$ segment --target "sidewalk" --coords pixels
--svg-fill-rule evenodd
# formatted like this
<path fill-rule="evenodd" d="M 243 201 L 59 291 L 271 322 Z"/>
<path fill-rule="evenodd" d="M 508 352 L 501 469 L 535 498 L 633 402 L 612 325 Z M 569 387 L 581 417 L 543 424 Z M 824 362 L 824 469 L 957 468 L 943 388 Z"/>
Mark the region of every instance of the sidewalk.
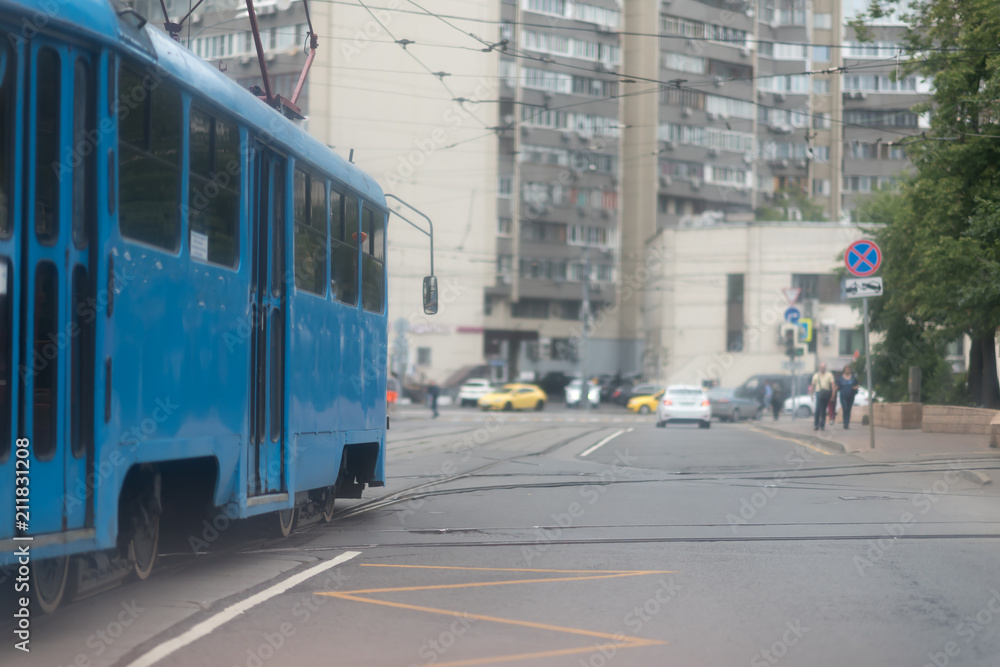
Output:
<path fill-rule="evenodd" d="M 783 414 L 780 420 L 774 421 L 768 417 L 752 423 L 758 428 L 797 438 L 834 452 L 854 454 L 871 463 L 925 460 L 933 458 L 946 458 L 954 460 L 968 460 L 967 479 L 982 485 L 991 483 L 990 475 L 974 469 L 978 466 L 989 468 L 1000 466 L 1000 450 L 988 447 L 988 435 L 936 433 L 928 433 L 918 430 L 900 430 L 875 427 L 875 448 L 871 448 L 870 426 L 861 424 L 862 411 L 856 410 L 849 429 L 845 430 L 839 420 L 834 424 L 827 423 L 825 431 L 814 431 L 812 417 L 793 419 Z"/>

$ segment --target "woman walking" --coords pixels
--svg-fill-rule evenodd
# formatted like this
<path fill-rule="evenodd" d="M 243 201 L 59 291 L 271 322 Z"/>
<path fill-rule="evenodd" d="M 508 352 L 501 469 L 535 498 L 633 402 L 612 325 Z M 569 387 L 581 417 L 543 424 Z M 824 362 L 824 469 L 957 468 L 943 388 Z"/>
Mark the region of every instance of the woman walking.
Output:
<path fill-rule="evenodd" d="M 855 396 L 859 386 L 857 378 L 853 376 L 852 370 L 850 366 L 846 366 L 843 370 L 841 378 L 837 382 L 837 386 L 842 408 L 842 420 L 844 429 L 849 429 L 851 413 L 854 402 Z"/>

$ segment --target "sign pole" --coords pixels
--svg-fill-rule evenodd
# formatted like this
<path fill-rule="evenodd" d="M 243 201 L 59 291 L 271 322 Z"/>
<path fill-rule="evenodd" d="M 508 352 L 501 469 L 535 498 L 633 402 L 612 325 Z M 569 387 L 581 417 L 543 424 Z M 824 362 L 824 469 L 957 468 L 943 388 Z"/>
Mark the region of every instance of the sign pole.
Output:
<path fill-rule="evenodd" d="M 864 325 L 864 340 L 866 360 L 866 383 L 868 394 L 868 411 L 870 431 L 870 448 L 875 449 L 875 438 L 873 412 L 873 408 L 874 396 L 872 392 L 872 374 L 871 359 L 869 339 L 869 326 L 868 297 L 863 297 Z"/>

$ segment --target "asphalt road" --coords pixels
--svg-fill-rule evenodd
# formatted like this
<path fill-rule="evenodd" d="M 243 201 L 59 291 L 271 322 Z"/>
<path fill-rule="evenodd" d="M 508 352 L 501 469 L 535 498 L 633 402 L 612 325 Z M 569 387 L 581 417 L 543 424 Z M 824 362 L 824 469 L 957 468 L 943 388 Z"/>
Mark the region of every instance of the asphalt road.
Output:
<path fill-rule="evenodd" d="M 1000 666 L 1000 506 L 997 489 L 973 486 L 942 460 L 874 464 L 757 430 L 753 423 L 655 428 L 652 419 L 606 409 L 586 415 L 552 408 L 541 413 L 491 414 L 451 408 L 438 419 L 396 419 L 390 432 L 387 488 L 367 491 L 363 500 L 343 501 L 333 523 L 305 528 L 284 541 L 260 539 L 257 524 L 228 525 L 213 538 L 209 555 L 193 559 L 178 539 L 148 582 L 115 588 L 33 621 L 32 654 L 13 656 L 11 634 L 0 649 L 0 663 L 23 665 L 301 666 L 314 665 L 715 665 Z"/>

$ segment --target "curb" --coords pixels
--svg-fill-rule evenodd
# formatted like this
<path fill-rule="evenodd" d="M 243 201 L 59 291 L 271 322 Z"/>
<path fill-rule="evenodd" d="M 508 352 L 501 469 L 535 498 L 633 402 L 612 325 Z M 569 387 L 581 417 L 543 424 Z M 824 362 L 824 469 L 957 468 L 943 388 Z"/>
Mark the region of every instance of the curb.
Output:
<path fill-rule="evenodd" d="M 841 442 L 830 440 L 817 436 L 803 434 L 793 431 L 789 431 L 778 428 L 763 425 L 758 423 L 756 426 L 761 429 L 782 435 L 795 437 L 808 442 L 814 445 L 832 450 L 838 453 L 845 454 L 849 452 L 846 446 Z"/>
<path fill-rule="evenodd" d="M 981 487 L 991 484 L 992 480 L 987 474 L 980 471 L 972 470 L 957 470 L 958 474 L 964 479 L 973 483 Z"/>

